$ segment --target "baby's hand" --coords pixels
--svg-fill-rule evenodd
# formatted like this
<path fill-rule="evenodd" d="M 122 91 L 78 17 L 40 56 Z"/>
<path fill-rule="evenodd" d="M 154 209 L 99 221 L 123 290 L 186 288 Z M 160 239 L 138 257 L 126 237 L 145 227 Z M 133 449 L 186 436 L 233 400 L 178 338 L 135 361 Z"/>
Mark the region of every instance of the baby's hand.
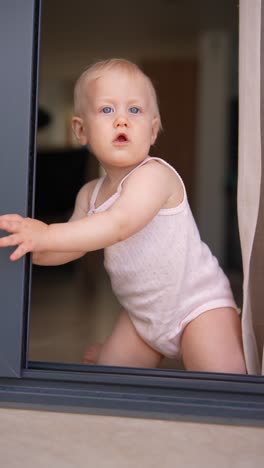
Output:
<path fill-rule="evenodd" d="M 22 216 L 15 214 L 9 214 L 7 215 L 0 216 L 0 229 L 4 230 L 10 233 L 11 235 L 0 238 L 0 247 L 18 246 L 14 252 L 10 255 L 10 260 L 14 261 L 19 259 L 27 253 L 30 252 L 37 252 L 45 250 L 45 238 L 47 235 L 48 229 L 48 225 L 40 221 L 29 218 L 23 218 Z"/>

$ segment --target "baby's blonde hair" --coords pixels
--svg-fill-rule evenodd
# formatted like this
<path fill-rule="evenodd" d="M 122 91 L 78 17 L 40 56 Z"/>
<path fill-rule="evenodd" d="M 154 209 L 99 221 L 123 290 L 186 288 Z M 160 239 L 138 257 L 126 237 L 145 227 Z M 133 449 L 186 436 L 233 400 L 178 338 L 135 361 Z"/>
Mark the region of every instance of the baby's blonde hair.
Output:
<path fill-rule="evenodd" d="M 83 92 L 84 84 L 95 79 L 99 78 L 103 72 L 113 69 L 118 69 L 121 71 L 132 74 L 139 74 L 144 77 L 150 90 L 153 101 L 154 107 L 154 111 L 159 120 L 159 130 L 162 128 L 160 115 L 157 96 L 156 91 L 152 82 L 150 78 L 134 63 L 128 60 L 121 58 L 114 58 L 110 59 L 99 61 L 93 64 L 86 69 L 80 76 L 77 80 L 74 89 L 74 110 L 77 116 L 82 113 L 83 109 L 82 101 L 83 97 Z"/>

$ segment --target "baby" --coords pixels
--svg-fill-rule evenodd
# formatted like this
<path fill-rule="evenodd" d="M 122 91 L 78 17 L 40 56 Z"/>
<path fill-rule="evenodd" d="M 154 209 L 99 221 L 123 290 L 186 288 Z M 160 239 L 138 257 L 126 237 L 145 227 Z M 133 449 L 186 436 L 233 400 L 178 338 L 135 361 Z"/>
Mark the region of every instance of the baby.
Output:
<path fill-rule="evenodd" d="M 123 59 L 112 59 L 94 64 L 81 75 L 75 86 L 75 115 L 72 121 L 73 130 L 81 145 L 87 145 L 105 170 L 105 176 L 84 185 L 77 196 L 73 214 L 69 222 L 49 225 L 34 219 L 22 217 L 16 214 L 0 216 L 0 228 L 11 234 L 0 239 L 0 247 L 17 246 L 10 257 L 14 262 L 29 252 L 33 252 L 33 263 L 40 265 L 58 265 L 74 260 L 93 250 L 105 248 L 105 267 L 110 276 L 112 287 L 122 307 L 122 311 L 111 335 L 104 344 L 87 350 L 85 361 L 108 365 L 143 367 L 157 367 L 164 355 L 170 358 L 182 357 L 186 370 L 240 373 L 246 373 L 242 344 L 239 312 L 234 301 L 228 281 L 209 249 L 201 240 L 189 206 L 183 182 L 176 170 L 163 160 L 149 156 L 149 148 L 154 144 L 161 126 L 161 122 L 155 90 L 150 80 L 135 64 Z"/>

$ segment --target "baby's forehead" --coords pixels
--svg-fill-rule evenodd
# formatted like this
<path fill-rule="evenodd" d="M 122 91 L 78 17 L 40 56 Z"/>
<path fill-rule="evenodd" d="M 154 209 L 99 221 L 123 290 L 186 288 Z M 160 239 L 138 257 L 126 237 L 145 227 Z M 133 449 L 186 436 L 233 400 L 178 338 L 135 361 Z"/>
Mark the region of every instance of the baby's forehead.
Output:
<path fill-rule="evenodd" d="M 88 77 L 84 88 L 84 96 L 88 102 L 93 103 L 106 99 L 117 100 L 121 99 L 123 100 L 139 102 L 143 105 L 156 109 L 156 101 L 148 79 L 143 73 L 138 72 L 110 70 L 95 76 Z"/>
<path fill-rule="evenodd" d="M 101 70 L 100 72 L 87 74 L 84 83 L 84 87 L 88 90 L 96 84 L 111 88 L 118 88 L 118 79 L 130 82 L 132 87 L 140 87 L 143 92 L 149 92 L 150 86 L 148 78 L 139 70 L 128 70 L 124 69 L 110 68 L 112 69 Z"/>

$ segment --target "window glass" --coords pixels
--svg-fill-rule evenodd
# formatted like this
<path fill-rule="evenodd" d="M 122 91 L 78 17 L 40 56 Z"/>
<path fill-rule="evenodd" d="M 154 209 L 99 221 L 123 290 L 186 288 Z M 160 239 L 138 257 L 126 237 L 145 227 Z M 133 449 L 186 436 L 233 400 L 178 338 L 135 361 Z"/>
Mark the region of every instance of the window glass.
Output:
<path fill-rule="evenodd" d="M 237 76 L 238 20 L 237 2 L 212 0 L 206 3 L 189 0 L 183 2 L 144 0 L 140 2 L 125 2 L 103 0 L 99 3 L 80 0 L 65 3 L 62 12 L 59 0 L 43 0 L 42 15 L 36 177 L 35 216 L 48 223 L 65 221 L 71 216 L 77 192 L 84 183 L 101 175 L 101 169 L 92 154 L 78 144 L 71 130 L 71 120 L 73 113 L 73 88 L 76 79 L 89 64 L 97 60 L 113 57 L 123 57 L 138 63 L 154 82 L 158 92 L 163 126 L 163 131 L 150 154 L 163 158 L 176 168 L 184 180 L 193 213 L 203 238 L 217 257 L 230 280 L 238 306 L 242 303 L 242 272 L 236 213 L 237 123 L 238 93 Z M 96 251 L 86 255 L 81 259 L 61 266 L 33 267 L 29 349 L 28 359 L 34 361 L 81 363 L 87 346 L 104 341 L 110 333 L 118 317 L 120 307 L 111 290 L 110 282 L 103 268 L 103 251 Z M 161 368 L 183 368 L 180 361 L 164 359 Z"/>

